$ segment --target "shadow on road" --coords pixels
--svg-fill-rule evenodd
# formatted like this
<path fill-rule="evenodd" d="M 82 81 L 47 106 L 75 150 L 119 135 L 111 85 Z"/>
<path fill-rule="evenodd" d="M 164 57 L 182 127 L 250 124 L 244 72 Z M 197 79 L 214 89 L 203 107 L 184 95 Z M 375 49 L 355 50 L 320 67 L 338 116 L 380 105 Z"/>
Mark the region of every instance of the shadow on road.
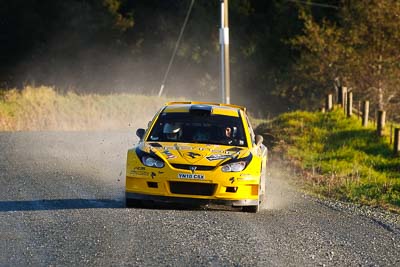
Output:
<path fill-rule="evenodd" d="M 58 199 L 48 200 L 42 199 L 44 200 L 11 201 L 0 201 L 0 212 L 29 211 L 59 210 L 70 209 L 85 209 L 108 208 L 110 209 L 115 208 L 125 208 L 125 203 L 123 200 L 101 199 Z M 236 209 L 228 206 L 212 205 L 201 205 L 203 206 L 186 205 L 171 203 L 143 203 L 130 208 L 138 209 L 159 210 L 188 210 L 197 211 L 201 210 L 220 211 L 240 211 L 240 209 Z"/>
<path fill-rule="evenodd" d="M 149 202 L 140 202 L 134 205 L 129 206 L 129 208 L 147 210 L 166 210 L 189 211 L 204 211 L 204 210 L 217 212 L 218 211 L 240 212 L 242 208 L 238 207 L 226 206 L 227 205 L 209 204 L 197 205 L 193 204 L 171 203 L 157 202 L 153 202 L 147 201 Z"/>
<path fill-rule="evenodd" d="M 53 200 L 39 200 L 17 201 L 0 201 L 0 212 L 19 211 L 30 211 L 51 210 L 74 209 L 80 209 L 103 208 L 121 208 L 125 206 L 123 201 L 107 199 L 55 199 Z"/>

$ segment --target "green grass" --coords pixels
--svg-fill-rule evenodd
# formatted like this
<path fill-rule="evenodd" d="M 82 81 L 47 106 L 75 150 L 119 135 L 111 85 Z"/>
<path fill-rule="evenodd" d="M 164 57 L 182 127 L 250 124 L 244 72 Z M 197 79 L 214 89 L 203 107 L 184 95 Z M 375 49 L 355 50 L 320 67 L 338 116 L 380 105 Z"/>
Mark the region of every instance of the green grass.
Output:
<path fill-rule="evenodd" d="M 393 150 L 388 137 L 381 138 L 377 136 L 373 127 L 365 128 L 361 127 L 361 123 L 356 117 L 347 119 L 339 109 L 329 113 L 296 112 L 283 114 L 274 120 L 272 134 L 279 140 L 283 140 L 273 150 L 282 151 L 293 166 L 302 170 L 306 187 L 316 193 L 328 197 L 365 204 L 384 207 L 396 211 L 400 211 L 400 157 L 393 157 Z"/>
<path fill-rule="evenodd" d="M 131 94 L 111 94 L 107 95 L 91 94 L 77 94 L 72 92 L 62 93 L 58 93 L 54 88 L 48 87 L 32 87 L 28 86 L 21 91 L 15 90 L 0 90 L 0 131 L 64 130 L 72 131 L 81 130 L 112 130 L 129 129 L 133 127 L 146 127 L 147 123 L 166 102 L 174 100 L 163 97 L 150 96 Z"/>

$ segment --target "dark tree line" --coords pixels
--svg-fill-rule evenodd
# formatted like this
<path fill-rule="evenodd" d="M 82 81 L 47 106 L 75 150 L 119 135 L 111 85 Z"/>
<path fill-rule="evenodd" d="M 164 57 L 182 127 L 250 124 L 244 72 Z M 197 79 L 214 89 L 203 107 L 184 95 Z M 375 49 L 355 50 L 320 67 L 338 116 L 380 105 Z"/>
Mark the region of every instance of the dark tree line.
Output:
<path fill-rule="evenodd" d="M 52 85 L 63 90 L 71 89 L 78 92 L 120 92 L 157 93 L 159 89 L 178 35 L 191 0 L 4 0 L 0 0 L 0 88 L 21 87 L 25 84 Z M 307 19 L 311 19 L 316 25 L 327 23 L 344 27 L 343 9 L 347 0 L 330 0 L 322 1 L 326 7 L 315 5 L 310 1 L 282 0 L 230 0 L 231 85 L 233 102 L 250 106 L 264 112 L 283 111 L 300 107 L 315 107 L 320 97 L 331 88 L 329 82 L 315 77 L 309 77 L 298 71 L 307 64 L 311 66 L 318 63 L 304 60 L 319 57 L 310 53 L 306 43 L 298 41 L 301 35 L 312 41 L 307 35 Z M 188 98 L 218 101 L 220 97 L 219 86 L 219 0 L 196 0 L 174 63 L 167 81 L 165 91 L 168 96 L 184 96 Z"/>

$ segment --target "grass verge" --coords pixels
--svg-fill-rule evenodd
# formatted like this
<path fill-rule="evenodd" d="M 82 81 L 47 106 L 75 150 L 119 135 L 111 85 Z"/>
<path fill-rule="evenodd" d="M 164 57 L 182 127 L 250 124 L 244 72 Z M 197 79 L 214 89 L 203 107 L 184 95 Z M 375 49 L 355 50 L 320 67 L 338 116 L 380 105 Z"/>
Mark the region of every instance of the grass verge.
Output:
<path fill-rule="evenodd" d="M 132 127 L 146 127 L 147 123 L 164 103 L 173 100 L 163 97 L 159 97 L 129 94 L 112 94 L 108 95 L 90 94 L 79 95 L 73 92 L 59 93 L 53 88 L 49 87 L 32 87 L 28 86 L 21 90 L 14 90 L 0 91 L 0 131 L 8 131 L 63 130 L 71 131 L 82 130 L 114 130 L 129 129 Z"/>
<path fill-rule="evenodd" d="M 302 175 L 305 187 L 316 194 L 341 200 L 382 207 L 400 213 L 400 157 L 393 157 L 393 150 L 388 137 L 381 138 L 377 136 L 373 127 L 365 128 L 361 127 L 361 123 L 356 117 L 347 119 L 339 109 L 329 113 L 296 112 L 283 114 L 274 120 L 272 129 L 268 133 L 275 137 L 275 145 L 273 151 L 282 153 L 292 166 L 302 171 Z M 259 132 L 266 131 L 259 128 Z"/>

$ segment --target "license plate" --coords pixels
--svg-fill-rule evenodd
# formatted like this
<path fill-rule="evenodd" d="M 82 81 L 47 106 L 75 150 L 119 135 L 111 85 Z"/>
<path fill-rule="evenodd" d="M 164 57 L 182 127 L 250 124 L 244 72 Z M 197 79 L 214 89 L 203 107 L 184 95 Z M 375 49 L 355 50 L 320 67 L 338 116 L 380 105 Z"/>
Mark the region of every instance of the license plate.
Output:
<path fill-rule="evenodd" d="M 202 174 L 187 174 L 179 173 L 178 176 L 178 178 L 183 179 L 196 179 L 201 180 L 205 179 L 205 176 Z"/>

